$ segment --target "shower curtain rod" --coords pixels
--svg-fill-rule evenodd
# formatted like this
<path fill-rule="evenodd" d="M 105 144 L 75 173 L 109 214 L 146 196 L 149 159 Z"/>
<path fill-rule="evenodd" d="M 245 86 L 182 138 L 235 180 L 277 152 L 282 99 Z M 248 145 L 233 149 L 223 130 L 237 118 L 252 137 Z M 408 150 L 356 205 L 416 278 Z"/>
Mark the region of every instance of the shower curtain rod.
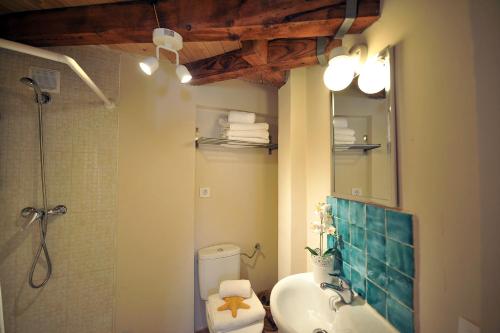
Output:
<path fill-rule="evenodd" d="M 115 104 L 109 100 L 80 66 L 74 59 L 68 56 L 40 48 L 38 48 L 0 38 L 0 48 L 3 48 L 50 60 L 66 64 L 90 87 L 104 103 L 106 108 L 111 109 L 115 108 Z"/>

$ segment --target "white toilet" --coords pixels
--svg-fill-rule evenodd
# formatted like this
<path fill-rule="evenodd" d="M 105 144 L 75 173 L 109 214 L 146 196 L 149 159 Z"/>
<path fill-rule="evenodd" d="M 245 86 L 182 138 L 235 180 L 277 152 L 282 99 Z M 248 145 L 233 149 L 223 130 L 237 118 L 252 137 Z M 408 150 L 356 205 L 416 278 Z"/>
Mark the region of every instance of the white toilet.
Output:
<path fill-rule="evenodd" d="M 223 303 L 218 295 L 219 286 L 221 281 L 228 280 L 235 280 L 240 278 L 240 248 L 232 244 L 222 244 L 200 249 L 198 253 L 199 285 L 201 299 L 205 301 L 207 322 L 210 333 L 218 333 L 222 331 L 219 327 L 221 326 L 221 321 L 231 322 L 229 311 L 217 312 L 217 307 Z M 264 318 L 265 310 L 253 291 L 253 296 L 244 302 L 251 305 L 251 309 L 256 310 L 262 314 L 257 321 L 245 317 L 248 310 L 239 310 L 237 320 L 234 320 L 234 329 L 224 329 L 223 333 L 262 333 L 264 324 Z"/>

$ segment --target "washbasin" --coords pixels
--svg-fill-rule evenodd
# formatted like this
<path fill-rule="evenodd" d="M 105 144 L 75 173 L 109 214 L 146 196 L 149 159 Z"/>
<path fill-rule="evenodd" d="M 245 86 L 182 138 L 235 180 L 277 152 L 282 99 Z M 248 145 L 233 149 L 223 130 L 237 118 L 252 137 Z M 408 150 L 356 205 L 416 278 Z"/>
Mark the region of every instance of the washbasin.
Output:
<path fill-rule="evenodd" d="M 272 290 L 270 299 L 271 311 L 280 333 L 398 333 L 393 327 L 361 298 L 355 297 L 352 303 L 348 305 L 342 305 L 338 296 L 333 290 L 323 290 L 314 282 L 312 273 L 302 273 L 289 276 L 279 281 Z"/>

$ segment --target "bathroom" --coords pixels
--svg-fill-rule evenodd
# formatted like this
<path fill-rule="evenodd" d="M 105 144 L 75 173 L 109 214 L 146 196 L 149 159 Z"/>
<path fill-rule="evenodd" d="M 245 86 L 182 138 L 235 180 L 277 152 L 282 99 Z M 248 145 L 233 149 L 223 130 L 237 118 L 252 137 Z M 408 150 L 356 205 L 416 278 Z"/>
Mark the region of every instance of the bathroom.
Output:
<path fill-rule="evenodd" d="M 312 332 L 309 324 L 328 332 L 500 332 L 500 247 L 499 106 L 500 6 L 496 0 L 472 1 L 358 0 L 354 20 L 348 18 L 353 1 L 203 1 L 136 1 L 90 0 L 60 1 L 0 1 L 0 332 L 95 332 L 99 333 L 216 332 L 207 319 L 203 274 L 220 272 L 203 264 L 204 248 L 232 243 L 238 250 L 230 267 L 240 267 L 232 279 L 249 280 L 253 293 L 271 298 L 270 311 L 280 332 Z M 411 217 L 412 262 L 410 302 L 395 301 L 410 319 L 402 323 L 387 310 L 393 295 L 389 289 L 382 291 L 387 300 L 382 310 L 354 283 L 348 287 L 353 303 L 313 280 L 318 267 L 305 247 L 320 248 L 320 238 L 311 228 L 318 202 L 328 203 L 339 236 L 344 204 L 353 212 L 363 206 L 368 227 L 368 210 L 383 208 L 388 216 L 398 211 Z M 366 100 L 387 112 L 383 136 L 365 129 L 378 121 L 358 112 L 349 123 L 356 135 L 355 144 L 336 136 L 350 98 L 368 97 L 359 90 L 362 74 L 348 82 L 349 87 L 332 92 L 325 83 L 325 73 L 340 44 L 349 56 L 362 49 L 367 58 L 384 59 L 390 77 L 383 96 Z M 232 113 L 241 117 L 256 114 L 252 122 L 262 124 L 266 139 L 253 142 L 227 139 L 220 121 Z M 166 35 L 151 37 L 154 28 L 170 28 L 185 39 L 179 46 Z M 239 309 L 235 321 L 247 311 L 269 310 L 263 297 L 248 310 Z M 324 250 L 337 242 L 325 235 L 321 243 Z M 265 333 L 274 330 L 267 317 L 262 320 Z M 364 291 L 369 293 L 372 278 L 367 274 Z M 291 29 L 289 20 L 305 21 Z M 358 151 L 345 150 L 358 144 L 365 145 Z M 339 27 L 354 23 L 351 31 Z M 287 304 L 296 306 L 293 317 Z M 42 187 L 42 154 L 45 178 Z M 299 319 L 305 326 L 290 324 Z M 76 60 L 76 66 L 61 54 Z M 369 84 L 381 78 L 373 75 Z"/>

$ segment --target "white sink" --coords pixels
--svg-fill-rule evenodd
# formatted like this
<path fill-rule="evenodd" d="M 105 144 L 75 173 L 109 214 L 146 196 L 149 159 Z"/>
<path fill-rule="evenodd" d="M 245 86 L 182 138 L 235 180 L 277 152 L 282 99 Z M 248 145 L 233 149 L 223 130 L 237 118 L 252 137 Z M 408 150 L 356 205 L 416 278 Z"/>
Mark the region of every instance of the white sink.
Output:
<path fill-rule="evenodd" d="M 272 315 L 281 333 L 305 333 L 322 332 L 314 330 L 321 329 L 329 333 L 398 333 L 393 327 L 361 298 L 356 297 L 351 305 L 341 305 L 337 311 L 334 304 L 341 300 L 333 290 L 323 290 L 313 280 L 312 273 L 303 273 L 289 276 L 279 281 L 272 290 L 270 302 Z"/>

